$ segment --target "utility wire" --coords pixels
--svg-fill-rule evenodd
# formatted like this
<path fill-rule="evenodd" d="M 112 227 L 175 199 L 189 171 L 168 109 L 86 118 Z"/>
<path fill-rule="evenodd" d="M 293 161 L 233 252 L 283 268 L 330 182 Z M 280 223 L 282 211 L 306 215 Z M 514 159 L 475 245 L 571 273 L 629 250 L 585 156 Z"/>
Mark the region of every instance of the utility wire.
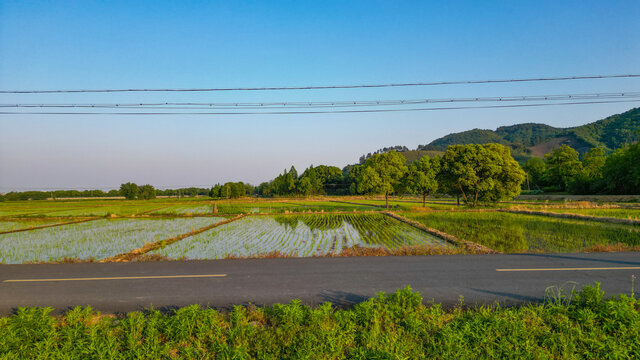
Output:
<path fill-rule="evenodd" d="M 503 83 L 526 82 L 551 81 L 579 80 L 598 79 L 625 78 L 639 78 L 640 74 L 621 74 L 617 75 L 598 75 L 576 76 L 547 77 L 481 80 L 442 81 L 434 82 L 420 82 L 398 83 L 374 84 L 338 85 L 314 86 L 294 86 L 272 87 L 249 87 L 227 88 L 142 88 L 116 89 L 79 89 L 61 90 L 57 89 L 51 90 L 0 90 L 0 94 L 32 94 L 55 93 L 102 93 L 125 92 L 207 92 L 230 91 L 269 91 L 292 90 L 311 90 L 334 89 L 375 88 L 398 87 L 421 86 L 455 85 L 468 84 L 484 84 Z"/>
<path fill-rule="evenodd" d="M 371 106 L 375 107 L 386 106 L 409 105 L 436 103 L 479 102 L 550 101 L 602 99 L 619 98 L 635 98 L 640 97 L 640 92 L 621 92 L 617 93 L 564 94 L 519 96 L 483 97 L 461 98 L 429 99 L 376 100 L 356 101 L 293 102 L 237 103 L 177 102 L 136 103 L 92 104 L 0 104 L 0 108 L 98 108 L 121 109 L 208 109 L 212 108 L 221 109 L 284 109 L 352 107 Z"/>
<path fill-rule="evenodd" d="M 134 115 L 142 115 L 146 116 L 151 115 L 288 115 L 311 114 L 328 114 L 351 113 L 370 113 L 393 112 L 427 111 L 446 110 L 482 109 L 499 108 L 509 108 L 532 107 L 572 105 L 602 104 L 609 103 L 617 103 L 640 102 L 640 100 L 606 100 L 602 101 L 566 102 L 560 103 L 524 104 L 502 105 L 471 106 L 455 107 L 410 108 L 412 109 L 376 109 L 354 110 L 336 110 L 328 111 L 324 110 L 310 111 L 278 111 L 256 112 L 18 112 L 0 112 L 0 115 L 125 115 L 129 116 Z"/>

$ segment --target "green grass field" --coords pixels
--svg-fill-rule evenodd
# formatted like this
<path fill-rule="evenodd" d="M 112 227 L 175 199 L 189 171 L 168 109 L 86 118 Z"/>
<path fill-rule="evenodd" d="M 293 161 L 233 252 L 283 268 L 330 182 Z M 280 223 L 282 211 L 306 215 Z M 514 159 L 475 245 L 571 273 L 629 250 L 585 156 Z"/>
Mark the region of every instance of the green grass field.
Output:
<path fill-rule="evenodd" d="M 407 217 L 417 221 L 427 226 L 450 234 L 462 239 L 478 243 L 499 251 L 510 253 L 531 251 L 536 252 L 571 252 L 580 251 L 596 245 L 601 245 L 622 243 L 631 246 L 640 245 L 640 228 L 628 225 L 606 224 L 598 222 L 552 218 L 543 216 L 516 214 L 497 212 L 431 212 L 429 213 L 403 213 Z"/>
<path fill-rule="evenodd" d="M 560 213 L 569 213 L 587 215 L 591 216 L 620 218 L 625 219 L 640 220 L 640 208 L 636 209 L 628 208 L 587 208 L 583 209 L 579 208 L 542 208 L 539 210 Z"/>

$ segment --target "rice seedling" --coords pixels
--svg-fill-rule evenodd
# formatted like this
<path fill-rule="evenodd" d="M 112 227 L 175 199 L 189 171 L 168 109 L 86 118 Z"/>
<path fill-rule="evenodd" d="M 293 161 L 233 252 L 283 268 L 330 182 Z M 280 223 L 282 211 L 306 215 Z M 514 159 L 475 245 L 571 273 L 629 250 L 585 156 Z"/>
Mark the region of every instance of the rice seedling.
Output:
<path fill-rule="evenodd" d="M 346 247 L 379 247 L 387 249 L 393 249 L 404 246 L 419 245 L 427 245 L 445 248 L 452 247 L 449 243 L 395 220 L 380 214 L 350 214 L 346 215 L 308 215 L 262 216 L 247 217 L 194 236 L 153 252 L 155 254 L 171 258 L 204 259 L 218 259 L 230 256 L 245 257 L 277 251 L 301 257 L 311 256 L 339 251 Z"/>
<path fill-rule="evenodd" d="M 405 216 L 429 227 L 443 231 L 459 238 L 481 244 L 502 252 L 563 252 L 580 251 L 598 245 L 621 243 L 630 246 L 640 245 L 640 229 L 634 226 L 602 223 L 598 222 L 552 218 L 540 216 L 494 212 L 432 212 L 423 214 L 413 213 L 404 213 Z"/>
<path fill-rule="evenodd" d="M 147 219 L 105 219 L 82 223 L 0 235 L 0 263 L 47 262 L 53 262 L 62 260 L 66 258 L 77 259 L 101 259 L 119 254 L 142 246 L 146 243 L 154 242 L 190 231 L 221 220 L 217 218 L 178 218 L 174 219 L 151 220 Z"/>

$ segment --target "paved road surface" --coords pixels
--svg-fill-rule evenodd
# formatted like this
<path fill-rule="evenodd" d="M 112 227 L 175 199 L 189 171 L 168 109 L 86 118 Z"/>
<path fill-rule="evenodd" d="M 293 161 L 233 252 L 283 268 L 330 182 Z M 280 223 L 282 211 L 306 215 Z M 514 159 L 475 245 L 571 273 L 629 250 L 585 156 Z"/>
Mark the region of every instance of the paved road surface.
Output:
<path fill-rule="evenodd" d="M 143 309 L 153 304 L 155 308 L 166 309 L 197 303 L 218 308 L 228 308 L 235 304 L 246 304 L 250 302 L 261 305 L 289 301 L 297 297 L 307 304 L 316 304 L 328 301 L 344 306 L 359 302 L 381 291 L 390 292 L 407 285 L 422 293 L 426 301 L 431 300 L 449 305 L 457 304 L 461 294 L 466 304 L 495 303 L 510 304 L 543 300 L 547 287 L 574 281 L 579 287 L 599 281 L 608 295 L 631 292 L 631 275 L 636 274 L 636 290 L 640 294 L 640 252 L 623 253 L 491 255 L 325 258 L 197 261 L 91 264 L 0 265 L 0 315 L 7 315 L 20 306 L 52 306 L 57 314 L 75 305 L 89 305 L 102 312 L 116 313 Z"/>

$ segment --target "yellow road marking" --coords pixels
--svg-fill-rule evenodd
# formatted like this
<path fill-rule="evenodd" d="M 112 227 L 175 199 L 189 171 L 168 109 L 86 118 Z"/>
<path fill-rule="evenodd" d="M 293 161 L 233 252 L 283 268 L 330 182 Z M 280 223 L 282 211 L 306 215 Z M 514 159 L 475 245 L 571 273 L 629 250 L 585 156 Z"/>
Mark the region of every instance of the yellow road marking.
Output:
<path fill-rule="evenodd" d="M 228 274 L 205 274 L 201 275 L 181 275 L 159 276 L 140 276 L 118 277 L 105 277 L 83 278 L 69 278 L 47 279 L 21 279 L 5 280 L 2 282 L 49 282 L 72 281 L 86 281 L 109 280 L 124 280 L 147 279 L 164 279 L 187 278 L 201 278 L 222 277 L 226 277 Z"/>
<path fill-rule="evenodd" d="M 588 268 L 542 268 L 520 269 L 496 269 L 496 271 L 501 272 L 512 272 L 533 271 L 580 271 L 603 270 L 640 270 L 640 267 L 594 267 Z"/>

